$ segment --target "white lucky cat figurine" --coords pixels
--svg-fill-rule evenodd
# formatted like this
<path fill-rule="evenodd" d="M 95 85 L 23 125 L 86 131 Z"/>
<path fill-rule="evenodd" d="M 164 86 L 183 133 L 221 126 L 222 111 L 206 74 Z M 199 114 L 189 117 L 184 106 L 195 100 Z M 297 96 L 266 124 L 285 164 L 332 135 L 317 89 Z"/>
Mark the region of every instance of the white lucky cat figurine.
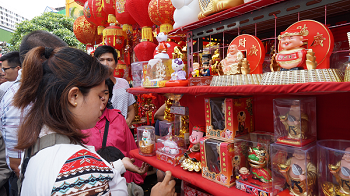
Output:
<path fill-rule="evenodd" d="M 198 21 L 198 14 L 200 13 L 199 0 L 171 0 L 174 7 L 176 8 L 174 12 L 173 17 L 175 22 L 173 26 L 174 29 L 181 27 L 194 22 Z"/>
<path fill-rule="evenodd" d="M 163 143 L 164 147 L 162 149 L 163 152 L 174 155 L 178 154 L 179 152 L 178 146 L 176 142 L 171 140 L 165 140 Z"/>
<path fill-rule="evenodd" d="M 144 146 L 147 146 L 152 144 L 153 143 L 151 138 L 151 134 L 149 130 L 144 130 L 142 134 L 142 142 Z"/>
<path fill-rule="evenodd" d="M 171 45 L 168 43 L 166 43 L 168 37 L 167 33 L 161 32 L 157 35 L 157 37 L 156 38 L 158 42 L 158 45 L 155 50 L 156 50 L 156 56 L 155 54 L 154 59 L 169 59 L 169 55 L 167 54 L 167 50 Z"/>

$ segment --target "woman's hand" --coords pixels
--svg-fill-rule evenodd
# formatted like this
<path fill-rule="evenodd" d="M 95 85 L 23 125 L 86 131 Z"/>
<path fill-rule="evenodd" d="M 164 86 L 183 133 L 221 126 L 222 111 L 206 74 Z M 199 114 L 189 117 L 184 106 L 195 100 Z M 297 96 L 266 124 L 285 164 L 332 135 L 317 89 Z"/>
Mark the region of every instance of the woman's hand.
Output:
<path fill-rule="evenodd" d="M 176 184 L 175 180 L 171 180 L 171 173 L 170 171 L 166 171 L 166 175 L 163 181 L 162 182 L 158 182 L 151 190 L 151 196 L 174 196 L 176 195 L 175 190 L 175 184 Z"/>
<path fill-rule="evenodd" d="M 122 160 L 122 162 L 126 170 L 142 175 L 148 171 L 149 165 L 147 163 L 143 162 L 141 167 L 139 167 L 133 164 L 135 161 L 135 159 L 131 159 L 128 157 L 124 157 Z"/>

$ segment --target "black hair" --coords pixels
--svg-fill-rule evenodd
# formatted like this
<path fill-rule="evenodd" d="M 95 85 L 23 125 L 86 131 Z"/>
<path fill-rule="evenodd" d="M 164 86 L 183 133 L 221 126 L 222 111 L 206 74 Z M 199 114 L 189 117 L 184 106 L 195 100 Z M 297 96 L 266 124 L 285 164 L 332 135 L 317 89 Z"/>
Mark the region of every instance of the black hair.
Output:
<path fill-rule="evenodd" d="M 109 147 L 104 147 L 98 150 L 97 153 L 104 159 L 108 162 L 110 163 L 116 161 L 120 159 L 123 159 L 125 156 L 119 149 L 113 146 L 107 146 Z"/>
<path fill-rule="evenodd" d="M 0 61 L 7 61 L 10 67 L 14 67 L 12 68 L 19 66 L 21 67 L 21 65 L 19 53 L 18 51 L 12 51 L 14 52 L 10 52 L 6 54 L 1 57 L 0 56 Z"/>
<path fill-rule="evenodd" d="M 107 103 L 107 106 L 106 107 L 111 109 L 113 108 L 112 106 L 111 99 L 113 95 L 113 88 L 114 84 L 112 80 L 109 78 L 108 77 L 105 81 L 106 86 L 107 85 L 109 93 L 109 99 Z"/>
<path fill-rule="evenodd" d="M 115 61 L 117 64 L 118 58 L 118 54 L 114 48 L 110 46 L 105 45 L 101 45 L 103 46 L 100 46 L 95 50 L 94 55 L 97 59 L 102 55 L 106 53 L 112 53 Z"/>
<path fill-rule="evenodd" d="M 53 34 L 46 31 L 38 30 L 37 30 L 28 34 L 23 38 L 21 43 L 19 52 L 20 54 L 20 62 L 23 63 L 26 54 L 32 49 L 39 46 L 48 47 L 52 48 L 65 47 L 69 45 L 66 43 L 57 36 Z"/>

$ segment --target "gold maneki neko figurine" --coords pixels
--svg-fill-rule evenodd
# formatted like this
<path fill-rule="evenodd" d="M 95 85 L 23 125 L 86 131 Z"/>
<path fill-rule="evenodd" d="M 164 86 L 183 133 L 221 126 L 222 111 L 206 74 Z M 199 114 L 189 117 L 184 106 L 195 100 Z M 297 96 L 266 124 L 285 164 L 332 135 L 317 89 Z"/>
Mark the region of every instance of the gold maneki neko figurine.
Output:
<path fill-rule="evenodd" d="M 290 195 L 301 196 L 313 196 L 317 194 L 314 191 L 316 184 L 317 175 L 316 170 L 316 166 L 310 161 L 310 157 L 303 152 L 295 150 L 292 157 L 287 160 L 285 164 L 278 164 L 279 172 L 285 177 L 289 189 Z"/>
<path fill-rule="evenodd" d="M 284 115 L 280 115 L 279 118 L 281 122 L 284 126 L 286 131 L 287 131 L 288 135 L 286 138 L 278 138 L 279 143 L 280 142 L 293 144 L 294 140 L 296 144 L 302 140 L 307 139 L 308 125 L 308 123 L 309 119 L 307 114 L 303 112 L 299 102 L 298 100 L 295 100 L 290 107 L 289 112 Z"/>
<path fill-rule="evenodd" d="M 327 188 L 323 185 L 322 184 L 323 192 L 328 196 L 337 195 L 341 196 L 350 195 L 350 147 L 349 147 L 345 149 L 346 153 L 343 155 L 342 160 L 337 163 L 336 165 L 329 164 L 328 167 L 330 172 L 332 173 L 336 180 L 339 185 L 333 185 L 329 182 L 328 185 L 332 185 Z M 328 188 L 332 187 L 332 189 Z"/>

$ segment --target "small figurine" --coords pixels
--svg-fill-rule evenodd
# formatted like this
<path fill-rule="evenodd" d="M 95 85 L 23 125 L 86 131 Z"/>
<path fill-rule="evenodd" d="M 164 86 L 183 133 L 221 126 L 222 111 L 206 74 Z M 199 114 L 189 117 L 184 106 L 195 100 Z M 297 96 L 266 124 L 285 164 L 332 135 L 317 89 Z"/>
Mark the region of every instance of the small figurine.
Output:
<path fill-rule="evenodd" d="M 174 155 L 178 154 L 179 152 L 179 148 L 176 142 L 171 140 L 172 139 L 167 139 L 169 140 L 165 140 L 163 143 L 164 147 L 163 145 L 162 151 L 169 154 Z"/>
<path fill-rule="evenodd" d="M 300 105 L 299 101 L 293 101 L 293 102 L 288 113 L 284 115 L 279 116 L 280 120 L 283 124 L 288 133 L 288 139 L 300 140 L 301 139 L 307 139 L 308 123 L 308 117 L 306 113 L 303 113 L 302 109 Z"/>
<path fill-rule="evenodd" d="M 171 75 L 171 80 L 186 80 L 186 73 L 183 69 L 185 65 L 184 64 L 181 58 L 177 58 L 172 60 L 172 68 L 174 71 Z"/>
<path fill-rule="evenodd" d="M 141 140 L 142 146 L 147 146 L 153 144 L 151 137 L 151 134 L 149 130 L 144 130 L 142 136 L 142 142 Z"/>
<path fill-rule="evenodd" d="M 281 68 L 280 71 L 297 70 L 303 70 L 306 64 L 308 58 L 308 67 L 311 69 L 315 69 L 317 64 L 315 61 L 314 52 L 308 50 L 302 47 L 304 43 L 303 42 L 303 37 L 308 35 L 309 31 L 305 29 L 288 29 L 280 34 L 278 37 L 281 43 L 282 50 L 277 54 L 275 59 Z M 308 53 L 308 57 L 307 56 Z"/>
<path fill-rule="evenodd" d="M 209 61 L 208 61 L 204 63 L 203 62 L 202 76 L 210 76 Z"/>
<path fill-rule="evenodd" d="M 248 179 L 248 177 L 250 174 L 249 170 L 245 167 L 241 167 L 239 171 L 240 175 L 239 173 L 239 179 L 244 180 L 242 181 L 247 181 Z"/>
<path fill-rule="evenodd" d="M 262 182 L 267 183 L 272 181 L 272 177 L 271 172 L 269 168 L 267 168 L 267 163 L 269 159 L 267 151 L 259 145 L 256 147 L 249 147 L 249 149 L 248 153 L 249 153 L 248 157 L 249 165 L 250 165 L 252 170 L 251 171 L 253 175 L 253 179 L 259 180 Z"/>
<path fill-rule="evenodd" d="M 156 48 L 156 55 L 153 57 L 156 59 L 168 59 L 170 58 L 168 54 L 167 53 L 167 48 L 171 46 L 170 45 L 169 43 L 166 43 L 167 39 L 167 33 L 163 32 L 160 32 L 157 36 L 156 38 L 159 44 L 158 45 Z"/>
<path fill-rule="evenodd" d="M 241 134 L 247 133 L 248 131 L 245 127 L 246 115 L 245 111 L 241 111 L 237 113 L 238 127 L 238 133 Z"/>
<path fill-rule="evenodd" d="M 184 168 L 183 169 L 191 171 L 194 170 L 197 172 L 198 172 L 201 170 L 200 161 L 201 160 L 200 155 L 200 140 L 204 135 L 204 130 L 201 128 L 197 126 L 194 126 L 191 134 L 189 137 L 190 143 L 191 143 L 187 151 L 184 155 L 185 158 L 180 166 Z"/>
<path fill-rule="evenodd" d="M 193 71 L 191 73 L 193 78 L 194 77 L 199 77 L 200 76 L 199 69 L 199 63 L 193 63 Z"/>
<path fill-rule="evenodd" d="M 239 66 L 241 69 L 241 73 L 245 75 L 250 73 L 251 69 L 250 70 L 250 65 L 247 59 L 248 58 L 243 58 L 241 62 L 240 60 L 240 64 Z"/>
<path fill-rule="evenodd" d="M 330 172 L 334 175 L 337 182 L 340 186 L 339 187 L 339 191 L 341 194 L 350 195 L 350 147 L 349 147 L 345 149 L 345 153 L 343 156 L 341 161 L 340 161 L 335 165 L 333 165 L 329 164 L 329 168 Z"/>
<path fill-rule="evenodd" d="M 306 156 L 305 153 L 299 150 L 294 150 L 293 157 L 289 158 L 285 164 L 278 164 L 279 171 L 285 178 L 289 186 L 290 195 L 294 195 L 298 196 L 305 195 L 315 195 L 314 191 L 316 183 L 317 175 L 316 170 L 316 166 L 311 163 L 309 155 Z"/>
<path fill-rule="evenodd" d="M 221 61 L 222 68 L 225 75 L 238 74 L 242 73 L 241 72 L 241 70 L 239 66 L 239 62 L 244 58 L 243 52 L 239 51 L 237 45 L 233 44 L 232 43 L 229 47 L 227 57 Z"/>

